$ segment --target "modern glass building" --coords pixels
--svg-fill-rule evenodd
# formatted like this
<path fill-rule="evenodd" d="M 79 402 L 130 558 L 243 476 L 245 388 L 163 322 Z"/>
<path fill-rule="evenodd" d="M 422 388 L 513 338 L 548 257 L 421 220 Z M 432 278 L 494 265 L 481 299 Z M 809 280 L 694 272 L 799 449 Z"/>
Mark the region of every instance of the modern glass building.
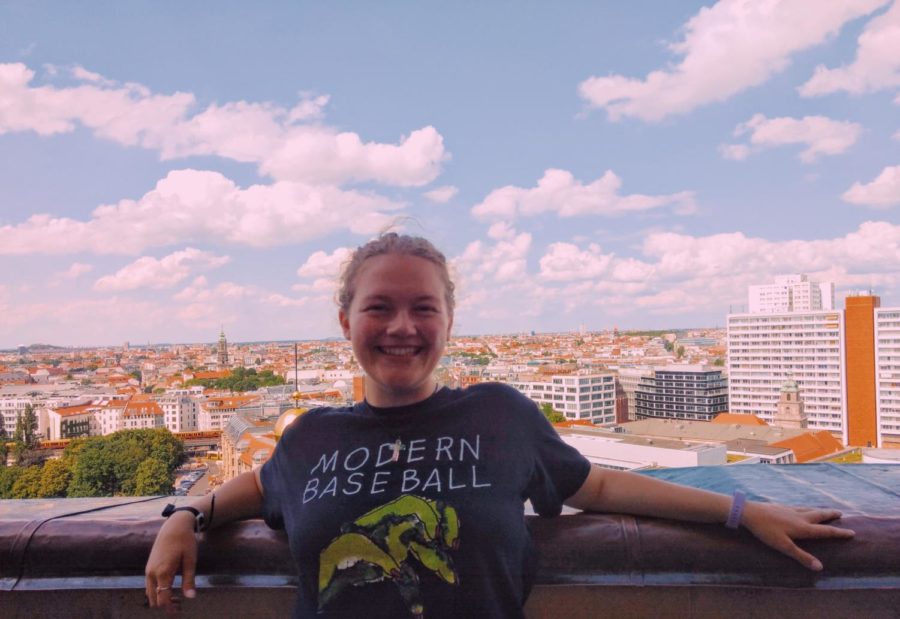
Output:
<path fill-rule="evenodd" d="M 656 368 L 652 374 L 642 378 L 635 393 L 637 419 L 658 418 L 710 421 L 719 413 L 728 411 L 727 381 L 720 370 L 714 370 L 702 365 L 676 365 Z"/>

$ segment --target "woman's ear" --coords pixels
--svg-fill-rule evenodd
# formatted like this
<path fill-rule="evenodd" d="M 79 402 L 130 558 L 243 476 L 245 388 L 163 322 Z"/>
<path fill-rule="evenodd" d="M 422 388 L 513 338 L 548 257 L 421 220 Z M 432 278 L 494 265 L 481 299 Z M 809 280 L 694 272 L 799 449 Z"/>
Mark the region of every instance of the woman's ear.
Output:
<path fill-rule="evenodd" d="M 339 312 L 339 320 L 345 339 L 350 340 L 351 338 L 350 326 L 350 322 L 346 312 L 342 308 Z"/>

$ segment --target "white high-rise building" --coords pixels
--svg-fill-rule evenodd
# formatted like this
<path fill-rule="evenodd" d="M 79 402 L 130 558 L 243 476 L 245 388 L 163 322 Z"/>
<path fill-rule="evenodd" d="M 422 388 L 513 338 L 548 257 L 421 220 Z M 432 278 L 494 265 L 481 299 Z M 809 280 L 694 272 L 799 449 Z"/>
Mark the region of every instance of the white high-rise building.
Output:
<path fill-rule="evenodd" d="M 878 428 L 878 446 L 885 443 L 900 444 L 900 306 L 891 308 L 879 308 L 875 310 L 875 348 L 876 382 L 876 409 Z"/>
<path fill-rule="evenodd" d="M 587 419 L 595 424 L 611 425 L 616 423 L 616 413 L 615 375 L 611 373 L 556 375 L 545 377 L 531 376 L 509 381 L 509 384 L 539 404 L 549 403 L 556 410 L 564 414 L 567 420 Z"/>
<path fill-rule="evenodd" d="M 631 422 L 637 419 L 636 410 L 636 398 L 635 393 L 642 378 L 653 374 L 653 368 L 649 366 L 640 366 L 636 367 L 620 367 L 617 371 L 618 379 L 626 395 L 628 403 L 628 418 Z"/>
<path fill-rule="evenodd" d="M 750 286 L 748 292 L 748 305 L 750 314 L 772 313 L 799 312 L 834 309 L 834 282 L 826 282 L 820 283 L 809 281 L 808 276 L 804 274 L 792 274 L 775 277 L 775 284 L 757 285 Z"/>
<path fill-rule="evenodd" d="M 845 359 L 845 329 L 843 311 L 814 311 L 770 313 L 730 314 L 727 319 L 728 379 L 729 408 L 732 413 L 753 414 L 771 423 L 776 413 L 782 385 L 789 380 L 796 381 L 806 412 L 810 429 L 827 430 L 842 437 L 842 442 L 847 443 L 847 405 Z"/>

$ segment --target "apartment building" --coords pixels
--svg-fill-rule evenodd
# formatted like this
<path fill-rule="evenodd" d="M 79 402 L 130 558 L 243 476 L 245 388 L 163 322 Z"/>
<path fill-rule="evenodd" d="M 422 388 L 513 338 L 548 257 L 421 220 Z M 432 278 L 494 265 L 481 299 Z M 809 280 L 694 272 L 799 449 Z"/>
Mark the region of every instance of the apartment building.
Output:
<path fill-rule="evenodd" d="M 14 436 L 17 418 L 24 413 L 27 405 L 36 406 L 31 397 L 8 397 L 0 399 L 0 427 L 4 430 L 6 438 Z"/>
<path fill-rule="evenodd" d="M 617 378 L 627 398 L 628 406 L 628 420 L 633 421 L 637 419 L 636 410 L 636 397 L 635 393 L 642 378 L 652 375 L 653 371 L 652 367 L 644 366 L 638 366 L 636 367 L 620 367 L 617 371 Z"/>
<path fill-rule="evenodd" d="M 777 313 L 828 310 L 834 310 L 834 282 L 811 282 L 806 274 L 792 274 L 776 277 L 774 284 L 756 285 L 750 286 L 748 292 L 748 301 L 749 313 L 755 314 L 762 313 Z"/>
<path fill-rule="evenodd" d="M 846 439 L 845 346 L 845 328 L 843 311 L 819 311 L 749 314 L 732 314 L 727 317 L 728 385 L 729 412 L 755 415 L 773 424 L 783 384 L 790 379 L 796 381 L 811 429 L 827 430 Z"/>
<path fill-rule="evenodd" d="M 52 440 L 69 439 L 95 435 L 99 434 L 99 425 L 96 415 L 96 407 L 90 404 L 83 404 L 70 406 L 61 406 L 48 410 L 48 421 L 46 433 L 46 440 Z"/>
<path fill-rule="evenodd" d="M 240 409 L 260 409 L 261 399 L 258 395 L 231 395 L 211 397 L 199 403 L 197 419 L 197 429 L 203 431 L 224 429 L 229 420 Z"/>
<path fill-rule="evenodd" d="M 202 395 L 202 388 L 198 387 L 190 389 L 171 389 L 164 393 L 154 397 L 163 412 L 165 426 L 172 432 L 184 432 L 196 430 L 198 425 L 198 418 L 199 402 L 194 398 Z"/>
<path fill-rule="evenodd" d="M 615 374 L 610 372 L 601 373 L 540 376 L 533 375 L 510 380 L 509 384 L 539 404 L 549 404 L 569 420 L 583 419 L 599 425 L 613 425 L 616 421 L 616 409 Z"/>
<path fill-rule="evenodd" d="M 727 381 L 720 370 L 714 370 L 704 365 L 681 364 L 654 368 L 651 374 L 641 378 L 635 392 L 635 410 L 637 419 L 653 418 L 710 421 L 718 414 L 728 410 Z"/>
<path fill-rule="evenodd" d="M 877 408 L 878 445 L 900 447 L 900 307 L 875 309 L 875 349 Z"/>
<path fill-rule="evenodd" d="M 135 395 L 127 402 L 122 415 L 122 428 L 128 430 L 161 428 L 165 427 L 163 411 L 159 405 L 147 395 Z"/>

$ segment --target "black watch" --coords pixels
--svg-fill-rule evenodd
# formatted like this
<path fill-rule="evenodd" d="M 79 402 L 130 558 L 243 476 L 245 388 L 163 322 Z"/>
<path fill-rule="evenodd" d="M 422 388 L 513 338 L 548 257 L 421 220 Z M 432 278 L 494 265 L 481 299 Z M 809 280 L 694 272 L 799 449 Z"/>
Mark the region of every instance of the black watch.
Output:
<path fill-rule="evenodd" d="M 166 505 L 161 515 L 166 518 L 179 511 L 186 511 L 191 512 L 194 516 L 194 532 L 200 532 L 205 531 L 208 526 L 207 518 L 205 514 L 196 508 L 188 506 L 178 507 L 171 503 Z"/>

